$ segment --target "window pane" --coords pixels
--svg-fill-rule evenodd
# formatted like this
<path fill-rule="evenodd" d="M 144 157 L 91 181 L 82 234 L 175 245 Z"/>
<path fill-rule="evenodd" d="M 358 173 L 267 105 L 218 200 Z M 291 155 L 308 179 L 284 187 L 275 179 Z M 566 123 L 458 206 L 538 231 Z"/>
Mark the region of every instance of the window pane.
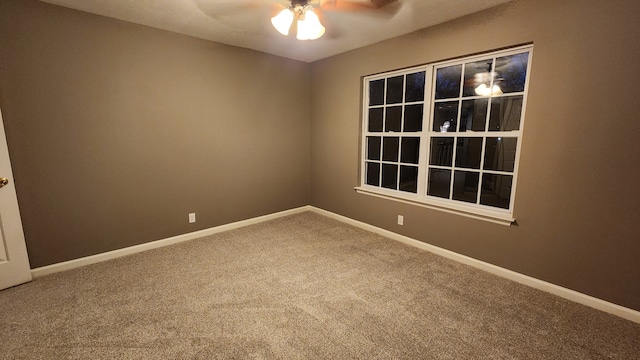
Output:
<path fill-rule="evenodd" d="M 482 152 L 483 138 L 473 137 L 474 138 L 466 137 L 458 138 L 456 150 L 456 161 L 455 166 L 457 167 L 479 169 L 481 160 Z"/>
<path fill-rule="evenodd" d="M 384 91 L 385 79 L 381 79 L 379 80 L 371 81 L 369 84 L 369 106 L 376 105 L 384 105 Z"/>
<path fill-rule="evenodd" d="M 493 60 L 488 58 L 487 60 L 483 60 L 465 64 L 465 70 L 464 81 L 463 96 L 486 96 L 491 95 L 489 91 L 491 84 L 491 71 Z"/>
<path fill-rule="evenodd" d="M 379 186 L 380 184 L 380 165 L 379 163 L 375 163 L 367 162 L 366 165 L 366 184 L 375 186 Z"/>
<path fill-rule="evenodd" d="M 484 169 L 487 170 L 506 171 L 510 172 L 514 171 L 515 161 L 517 142 L 517 138 L 497 137 L 488 137 L 486 140 L 486 145 L 484 163 Z"/>
<path fill-rule="evenodd" d="M 433 131 L 440 132 L 455 132 L 456 128 L 458 111 L 458 101 L 451 101 L 447 102 L 434 103 L 434 112 Z"/>
<path fill-rule="evenodd" d="M 460 132 L 469 131 L 485 131 L 486 118 L 487 114 L 488 98 L 483 99 L 465 100 L 462 103 L 460 121 Z"/>
<path fill-rule="evenodd" d="M 417 185 L 418 171 L 418 167 L 410 166 L 400 166 L 400 177 L 399 190 L 408 192 L 417 193 Z"/>
<path fill-rule="evenodd" d="M 456 98 L 460 95 L 460 85 L 462 69 L 462 65 L 456 65 L 438 69 L 436 76 L 436 90 L 435 99 Z"/>
<path fill-rule="evenodd" d="M 402 139 L 401 159 L 400 161 L 404 163 L 410 163 L 417 164 L 419 155 L 420 138 L 414 137 L 406 137 Z"/>
<path fill-rule="evenodd" d="M 391 161 L 396 162 L 398 161 L 399 145 L 399 137 L 385 137 L 383 140 L 383 161 Z"/>
<path fill-rule="evenodd" d="M 491 98 L 491 111 L 489 125 L 489 131 L 508 131 L 519 130 L 522 110 L 523 96 L 511 96 L 507 97 Z"/>
<path fill-rule="evenodd" d="M 524 91 L 529 52 L 498 58 L 496 61 L 496 71 L 499 81 L 495 82 L 501 87 L 503 93 L 520 92 Z"/>
<path fill-rule="evenodd" d="M 401 103 L 403 98 L 404 76 L 398 76 L 392 77 L 387 79 L 387 86 L 386 103 L 388 104 Z"/>
<path fill-rule="evenodd" d="M 368 131 L 372 132 L 382 132 L 383 130 L 383 109 L 381 108 L 375 108 L 373 109 L 369 109 Z"/>
<path fill-rule="evenodd" d="M 397 185 L 398 167 L 397 165 L 387 164 L 382 164 L 382 187 L 393 189 L 397 189 Z"/>
<path fill-rule="evenodd" d="M 445 138 L 431 138 L 430 161 L 430 165 L 447 166 L 452 166 L 453 144 L 454 141 L 452 137 L 447 137 Z"/>
<path fill-rule="evenodd" d="M 380 160 L 381 146 L 381 138 L 379 137 L 367 137 L 367 159 L 370 160 Z"/>
<path fill-rule="evenodd" d="M 430 168 L 429 171 L 429 176 L 427 194 L 433 196 L 445 198 L 449 198 L 450 185 L 451 175 L 451 170 L 434 169 Z"/>
<path fill-rule="evenodd" d="M 389 107 L 386 109 L 385 132 L 401 132 L 402 110 L 402 106 L 396 106 L 394 107 Z"/>
<path fill-rule="evenodd" d="M 408 74 L 406 80 L 406 85 L 405 102 L 424 101 L 425 76 L 425 72 L 424 71 L 415 73 L 411 74 Z"/>
<path fill-rule="evenodd" d="M 479 173 L 474 172 L 462 171 L 455 171 L 454 176 L 453 199 L 466 202 L 475 203 L 477 202 L 477 198 L 479 177 Z"/>
<path fill-rule="evenodd" d="M 404 132 L 415 132 L 422 131 L 423 115 L 424 108 L 423 104 L 418 104 L 412 105 L 405 106 L 404 121 Z"/>
<path fill-rule="evenodd" d="M 509 208 L 513 176 L 509 175 L 505 175 L 483 174 L 482 179 L 482 191 L 480 201 L 481 205 L 487 205 L 507 209 Z"/>

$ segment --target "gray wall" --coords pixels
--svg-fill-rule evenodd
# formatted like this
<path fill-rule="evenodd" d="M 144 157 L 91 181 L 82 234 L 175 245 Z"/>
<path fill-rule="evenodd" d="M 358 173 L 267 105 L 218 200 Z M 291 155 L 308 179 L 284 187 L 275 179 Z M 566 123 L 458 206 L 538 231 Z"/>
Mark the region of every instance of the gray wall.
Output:
<path fill-rule="evenodd" d="M 309 65 L 252 51 L 210 42 L 28 0 L 1 0 L 0 5 L 0 101 L 15 178 L 31 266 L 36 267 L 125 247 L 309 204 Z M 188 225 L 188 212 L 197 212 L 197 223 Z M 294 94 L 297 102 L 289 101 Z"/>
<path fill-rule="evenodd" d="M 640 1 L 535 0 L 519 1 L 421 31 L 343 54 L 312 64 L 311 157 L 311 199 L 312 205 L 387 229 L 453 251 L 625 306 L 640 311 L 640 165 L 640 121 L 636 104 L 640 96 L 640 41 Z M 352 189 L 358 185 L 361 78 L 366 75 L 531 42 L 535 43 L 514 215 L 519 225 L 509 227 L 358 194 Z M 404 215 L 405 226 L 395 225 L 398 213 Z"/>

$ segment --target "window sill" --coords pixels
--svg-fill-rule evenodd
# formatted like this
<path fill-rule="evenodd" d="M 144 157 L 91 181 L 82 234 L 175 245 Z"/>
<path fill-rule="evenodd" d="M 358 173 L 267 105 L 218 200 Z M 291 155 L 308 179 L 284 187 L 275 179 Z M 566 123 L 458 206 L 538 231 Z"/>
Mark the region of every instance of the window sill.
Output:
<path fill-rule="evenodd" d="M 360 194 L 368 195 L 390 200 L 396 201 L 408 204 L 441 211 L 490 222 L 506 226 L 509 226 L 515 223 L 515 219 L 509 214 L 483 212 L 472 212 L 472 210 L 467 210 L 461 209 L 453 205 L 445 204 L 436 204 L 424 202 L 412 199 L 408 197 L 403 197 L 395 195 L 386 194 L 378 191 L 374 191 L 364 187 L 355 187 L 356 192 Z"/>

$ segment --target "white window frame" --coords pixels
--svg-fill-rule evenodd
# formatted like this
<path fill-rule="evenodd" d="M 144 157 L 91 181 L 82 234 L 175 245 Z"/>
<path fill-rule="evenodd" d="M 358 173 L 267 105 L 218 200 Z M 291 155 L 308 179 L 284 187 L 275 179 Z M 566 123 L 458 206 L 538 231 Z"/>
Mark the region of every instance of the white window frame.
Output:
<path fill-rule="evenodd" d="M 528 86 L 530 80 L 531 64 L 533 53 L 533 45 L 526 45 L 504 50 L 497 51 L 461 58 L 368 76 L 363 78 L 363 92 L 360 164 L 360 185 L 355 188 L 358 193 L 380 197 L 424 207 L 507 225 L 514 223 L 515 219 L 513 215 L 524 126 L 527 100 Z M 528 52 L 528 60 L 526 74 L 526 80 L 523 92 L 504 94 L 503 96 L 523 95 L 523 99 L 519 130 L 504 132 L 489 132 L 485 126 L 485 131 L 448 132 L 446 137 L 483 137 L 482 156 L 483 160 L 485 149 L 484 143 L 487 138 L 495 137 L 499 134 L 504 134 L 517 139 L 514 170 L 508 173 L 512 178 L 510 201 L 508 209 L 436 197 L 427 195 L 427 188 L 431 139 L 444 134 L 433 131 L 434 97 L 436 82 L 435 74 L 438 68 L 484 60 L 493 59 Z M 422 131 L 409 133 L 368 132 L 369 92 L 369 83 L 376 80 L 390 78 L 395 76 L 415 73 L 425 71 L 424 105 Z M 366 182 L 367 136 L 394 136 L 420 137 L 417 193 L 408 192 L 369 185 Z M 498 96 L 490 96 L 488 102 L 486 119 L 487 127 L 490 119 L 491 105 L 491 99 Z M 483 173 L 492 173 L 498 174 L 502 172 L 485 170 L 481 166 L 478 170 L 481 179 Z M 453 178 L 453 170 L 457 169 L 455 161 L 456 152 L 454 150 L 451 169 Z M 478 187 L 477 191 L 479 199 L 483 189 Z M 460 97 L 458 102 L 460 107 L 464 98 Z M 467 100 L 481 97 L 463 97 Z M 393 106 L 404 105 L 405 103 L 391 105 Z M 449 186 L 453 187 L 453 180 Z"/>

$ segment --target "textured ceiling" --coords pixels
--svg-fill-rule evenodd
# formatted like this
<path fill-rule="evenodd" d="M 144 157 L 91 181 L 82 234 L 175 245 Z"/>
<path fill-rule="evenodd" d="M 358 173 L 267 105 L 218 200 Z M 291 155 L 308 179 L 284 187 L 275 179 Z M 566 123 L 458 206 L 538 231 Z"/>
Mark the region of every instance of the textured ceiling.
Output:
<path fill-rule="evenodd" d="M 382 9 L 352 12 L 320 11 L 321 20 L 327 30 L 321 39 L 310 41 L 299 41 L 293 36 L 285 37 L 278 33 L 270 24 L 270 17 L 289 3 L 285 0 L 40 0 L 45 2 L 191 36 L 260 51 L 306 62 L 311 62 L 424 28 L 501 4 L 512 0 L 401 0 Z"/>

